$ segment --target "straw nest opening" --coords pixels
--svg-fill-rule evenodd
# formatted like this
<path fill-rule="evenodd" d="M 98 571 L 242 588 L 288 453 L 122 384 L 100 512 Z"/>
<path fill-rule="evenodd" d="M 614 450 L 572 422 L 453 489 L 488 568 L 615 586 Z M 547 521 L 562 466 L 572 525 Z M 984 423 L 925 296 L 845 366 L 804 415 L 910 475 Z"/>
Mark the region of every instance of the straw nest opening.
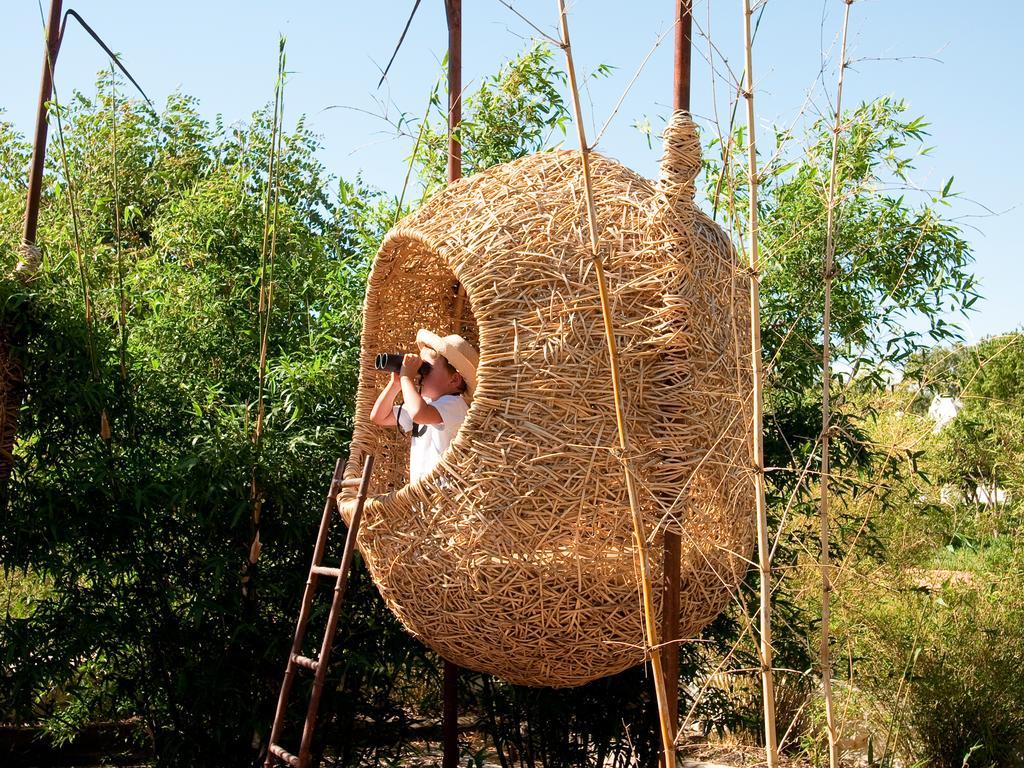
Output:
<path fill-rule="evenodd" d="M 470 299 L 451 267 L 439 252 L 414 232 L 393 232 L 386 240 L 378 256 L 364 308 L 364 342 L 361 352 L 361 367 L 363 374 L 360 390 L 374 395 L 387 385 L 390 373 L 373 370 L 373 362 L 377 352 L 404 353 L 416 350 L 415 337 L 418 329 L 426 328 L 442 336 L 457 332 L 478 349 L 479 337 Z M 409 437 L 395 428 L 374 428 L 375 465 L 371 493 L 382 494 L 403 488 L 409 481 Z"/>

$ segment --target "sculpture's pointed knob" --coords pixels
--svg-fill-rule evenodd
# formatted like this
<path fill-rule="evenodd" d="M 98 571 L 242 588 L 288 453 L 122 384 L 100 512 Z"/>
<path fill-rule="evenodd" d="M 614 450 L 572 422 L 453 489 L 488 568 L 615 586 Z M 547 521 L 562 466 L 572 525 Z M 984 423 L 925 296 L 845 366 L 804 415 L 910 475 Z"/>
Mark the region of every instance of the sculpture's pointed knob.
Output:
<path fill-rule="evenodd" d="M 670 209 L 681 203 L 686 204 L 692 202 L 694 195 L 694 182 L 701 166 L 701 149 L 696 126 L 688 112 L 678 110 L 673 113 L 663 134 L 663 149 L 658 186 L 659 195 Z"/>

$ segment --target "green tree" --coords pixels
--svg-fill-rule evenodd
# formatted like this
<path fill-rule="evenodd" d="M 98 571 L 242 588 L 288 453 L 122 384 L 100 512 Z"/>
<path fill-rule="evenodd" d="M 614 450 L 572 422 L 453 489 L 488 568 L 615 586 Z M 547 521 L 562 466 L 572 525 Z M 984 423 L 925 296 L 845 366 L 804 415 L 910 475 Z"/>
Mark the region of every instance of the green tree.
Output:
<path fill-rule="evenodd" d="M 316 158 L 319 141 L 301 122 L 283 136 L 267 381 L 265 434 L 258 453 L 253 443 L 259 345 L 258 302 L 271 119 L 267 109 L 232 130 L 200 119 L 194 100 L 174 94 L 160 114 L 117 94 L 120 85 L 103 75 L 96 99 L 77 94 L 60 112 L 67 169 L 56 130 L 49 154 L 40 233 L 46 256 L 43 272 L 31 286 L 2 282 L 3 323 L 22 330 L 26 383 L 14 475 L 4 491 L 0 555 L 6 573 L 29 573 L 49 588 L 28 610 L 5 615 L 0 631 L 6 685 L 0 700 L 5 717 L 44 723 L 60 739 L 90 720 L 138 715 L 163 764 L 247 765 L 253 733 L 266 729 L 302 584 L 309 541 L 333 464 L 349 436 L 358 352 L 359 309 L 374 238 L 379 238 L 378 199 L 362 183 L 333 180 Z M 356 579 L 355 597 L 365 605 L 356 633 L 371 620 L 380 631 L 351 644 L 352 681 L 363 680 L 383 653 L 423 655 L 391 621 L 372 615 L 376 590 Z M 0 156 L 3 250 L 10 266 L 20 222 L 24 142 L 5 125 Z M 243 600 L 240 570 L 249 549 L 252 476 L 263 494 L 263 554 L 249 587 L 256 600 Z M 81 271 L 72 224 L 72 201 L 79 224 Z M 112 427 L 109 441 L 100 436 L 103 413 Z M 124 336 L 119 325 L 123 299 L 126 319 Z"/>
<path fill-rule="evenodd" d="M 986 339 L 975 345 L 937 350 L 924 361 L 919 375 L 938 382 L 941 388 L 959 397 L 964 407 L 942 432 L 938 481 L 954 485 L 963 495 L 973 498 L 977 487 L 994 496 L 999 489 L 1019 498 L 1024 487 L 1024 405 L 1024 334 L 1016 332 Z"/>
<path fill-rule="evenodd" d="M 926 123 L 922 118 L 907 119 L 904 102 L 882 97 L 843 114 L 836 167 L 835 270 L 832 279 L 832 355 L 848 373 L 833 378 L 830 456 L 832 479 L 832 554 L 839 561 L 857 545 L 859 557 L 883 555 L 872 517 L 862 517 L 861 497 L 871 497 L 883 510 L 899 498 L 877 490 L 903 483 L 915 470 L 910 452 L 872 443 L 870 394 L 884 391 L 892 374 L 930 345 L 958 340 L 958 328 L 944 319 L 949 312 L 967 312 L 977 299 L 969 246 L 957 225 L 943 215 L 952 194 L 949 185 L 933 195 L 916 195 L 908 181 L 914 158 L 925 151 Z M 779 532 L 773 558 L 777 576 L 773 638 L 776 665 L 799 673 L 779 676 L 811 697 L 814 677 L 802 673 L 813 668 L 817 650 L 816 566 L 818 486 L 815 478 L 820 442 L 825 232 L 833 135 L 831 120 L 814 122 L 802 137 L 780 130 L 759 169 L 758 209 L 761 226 L 761 317 L 765 376 L 765 448 L 770 526 Z M 712 213 L 742 238 L 746 237 L 748 195 L 745 128 L 721 140 L 712 138 L 704 152 L 705 190 Z M 735 668 L 757 668 L 756 650 L 747 642 L 733 658 Z M 751 735 L 756 734 L 757 712 L 747 712 Z M 747 588 L 754 590 L 756 574 L 751 571 Z M 914 329 L 924 324 L 924 336 Z"/>

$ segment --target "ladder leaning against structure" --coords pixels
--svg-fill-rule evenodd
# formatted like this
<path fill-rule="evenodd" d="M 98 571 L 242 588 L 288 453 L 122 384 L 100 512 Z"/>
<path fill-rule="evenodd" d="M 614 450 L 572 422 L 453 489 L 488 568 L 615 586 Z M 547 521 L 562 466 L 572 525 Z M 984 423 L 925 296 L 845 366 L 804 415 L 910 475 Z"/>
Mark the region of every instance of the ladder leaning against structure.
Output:
<path fill-rule="evenodd" d="M 332 646 L 352 564 L 364 504 L 368 490 L 374 457 L 368 454 L 364 462 L 362 476 L 357 479 L 343 480 L 344 462 L 339 458 L 336 464 L 327 496 L 301 605 L 295 633 L 289 654 L 276 708 L 264 767 L 272 768 L 280 762 L 293 768 L 307 768 L 310 764 L 312 740 Z M 298 755 L 291 753 L 280 744 L 290 693 L 296 674 L 301 668 L 315 673 L 309 700 Z M 358 488 L 354 510 L 346 538 L 342 558 L 338 568 L 322 565 L 328 535 L 337 505 L 336 495 L 344 488 Z M 321 583 L 321 576 L 328 580 L 333 576 L 334 590 L 326 626 L 318 656 L 314 658 L 302 655 L 302 648 L 316 592 Z"/>

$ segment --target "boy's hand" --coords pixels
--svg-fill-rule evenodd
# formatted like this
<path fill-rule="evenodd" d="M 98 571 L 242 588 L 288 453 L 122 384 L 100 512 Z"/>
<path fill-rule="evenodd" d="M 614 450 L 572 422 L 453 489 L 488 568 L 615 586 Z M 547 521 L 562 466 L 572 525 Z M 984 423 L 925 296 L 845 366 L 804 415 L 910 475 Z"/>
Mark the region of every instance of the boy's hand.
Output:
<path fill-rule="evenodd" d="M 400 375 L 402 377 L 416 378 L 422 362 L 421 358 L 416 353 L 408 353 L 404 355 Z"/>

